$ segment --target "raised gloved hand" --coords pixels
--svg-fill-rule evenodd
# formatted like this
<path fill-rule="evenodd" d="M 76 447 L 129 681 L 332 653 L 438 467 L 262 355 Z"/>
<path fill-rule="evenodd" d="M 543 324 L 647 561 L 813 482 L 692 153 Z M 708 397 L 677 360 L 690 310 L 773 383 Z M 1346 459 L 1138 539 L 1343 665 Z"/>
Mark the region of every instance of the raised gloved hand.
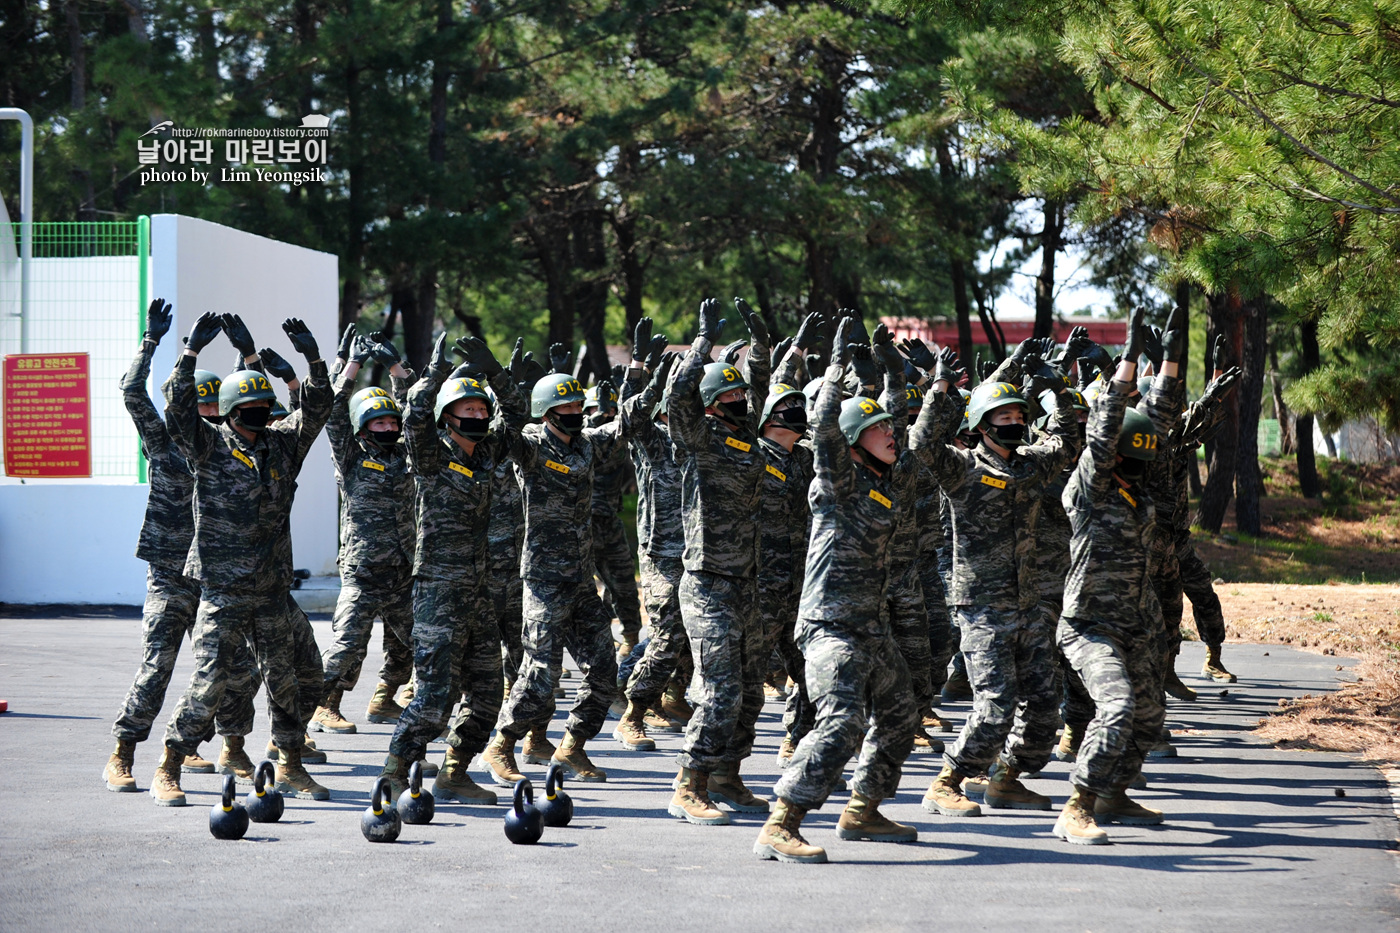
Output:
<path fill-rule="evenodd" d="M 375 331 L 370 336 L 372 357 L 378 363 L 387 368 L 391 368 L 395 365 L 401 363 L 401 357 L 392 342 L 392 338 L 388 337 L 381 331 Z"/>
<path fill-rule="evenodd" d="M 851 336 L 851 342 L 857 344 L 870 344 L 870 335 L 859 311 L 849 308 L 842 308 L 837 311 L 839 317 L 853 319 L 853 328 Z"/>
<path fill-rule="evenodd" d="M 741 339 L 733 342 L 724 347 L 719 356 L 720 361 L 732 366 L 737 364 L 740 353 L 747 344 L 747 341 Z"/>
<path fill-rule="evenodd" d="M 958 385 L 961 378 L 965 373 L 957 354 L 951 347 L 943 347 L 933 359 L 932 373 L 934 381 L 946 381 L 950 387 Z"/>
<path fill-rule="evenodd" d="M 1123 359 L 1135 364 L 1142 353 L 1144 346 L 1146 334 L 1146 326 L 1145 322 L 1147 310 L 1145 306 L 1140 305 L 1131 310 Z"/>
<path fill-rule="evenodd" d="M 317 344 L 307 325 L 299 319 L 289 318 L 282 325 L 284 331 L 296 351 L 302 355 L 310 362 L 319 360 L 320 356 Z"/>
<path fill-rule="evenodd" d="M 205 312 L 199 316 L 192 328 L 190 334 L 186 340 L 186 347 L 197 354 L 205 347 L 221 332 L 223 327 L 221 316 L 213 312 Z"/>
<path fill-rule="evenodd" d="M 571 373 L 571 353 L 563 343 L 555 343 L 550 345 L 548 352 L 550 363 L 555 373 Z"/>
<path fill-rule="evenodd" d="M 444 331 L 435 343 L 430 358 L 430 367 L 437 373 L 445 377 L 449 376 L 452 371 L 453 367 L 448 357 L 446 346 L 447 336 Z"/>
<path fill-rule="evenodd" d="M 172 307 L 169 303 L 157 298 L 150 303 L 147 313 L 147 328 L 143 337 L 153 343 L 158 344 L 173 324 L 173 314 Z"/>
<path fill-rule="evenodd" d="M 634 362 L 643 363 L 647 358 L 649 353 L 653 330 L 653 320 L 648 316 L 644 316 L 638 322 L 634 330 L 631 353 L 631 357 Z"/>
<path fill-rule="evenodd" d="M 343 361 L 349 361 L 354 339 L 357 335 L 357 326 L 353 323 L 348 325 L 344 331 L 337 350 L 337 358 Z"/>
<path fill-rule="evenodd" d="M 843 316 L 838 321 L 832 349 L 833 356 L 832 363 L 841 366 L 843 370 L 851 361 L 853 348 L 850 341 L 854 328 L 854 319 L 848 316 Z"/>
<path fill-rule="evenodd" d="M 1061 354 L 1054 361 L 1066 367 L 1070 361 L 1077 360 L 1095 344 L 1089 336 L 1087 328 L 1083 326 L 1077 326 L 1072 329 Z"/>
<path fill-rule="evenodd" d="M 825 318 L 818 312 L 812 312 L 807 315 L 802 322 L 795 337 L 795 345 L 803 352 L 810 351 L 819 345 L 825 332 L 826 322 Z"/>
<path fill-rule="evenodd" d="M 1037 397 L 1047 389 L 1058 391 L 1067 387 L 1063 373 L 1039 357 L 1029 357 L 1023 367 L 1023 371 L 1029 378 L 1031 394 Z"/>
<path fill-rule="evenodd" d="M 721 305 L 717 299 L 710 298 L 702 301 L 699 312 L 698 336 L 708 340 L 713 344 L 717 344 L 722 337 L 725 321 L 720 315 L 721 311 Z"/>
<path fill-rule="evenodd" d="M 744 321 L 754 344 L 767 347 L 770 341 L 770 334 L 766 324 L 760 316 L 754 312 L 744 299 L 736 297 L 734 301 L 735 306 Z"/>
<path fill-rule="evenodd" d="M 1160 370 L 1164 355 L 1162 336 L 1162 331 L 1154 326 L 1147 323 L 1143 331 L 1143 351 L 1153 366 L 1155 371 Z"/>
<path fill-rule="evenodd" d="M 1209 404 L 1217 404 L 1225 399 L 1234 389 L 1242 374 L 1240 367 L 1230 367 L 1211 380 L 1203 392 L 1202 399 Z"/>
<path fill-rule="evenodd" d="M 1180 364 L 1184 362 L 1188 332 L 1185 308 L 1179 307 L 1174 307 L 1168 318 L 1165 332 L 1163 338 L 1164 361 Z"/>
<path fill-rule="evenodd" d="M 374 344 L 368 337 L 361 335 L 357 335 L 352 346 L 350 361 L 363 366 L 373 355 Z"/>
<path fill-rule="evenodd" d="M 656 366 L 652 371 L 652 384 L 655 388 L 658 398 L 663 394 L 671 371 L 680 354 L 675 351 L 668 351 L 663 353 Z"/>
<path fill-rule="evenodd" d="M 251 334 L 239 315 L 235 314 L 224 314 L 222 318 L 223 329 L 229 340 L 242 357 L 246 358 L 255 354 L 256 350 L 255 344 Z"/>
<path fill-rule="evenodd" d="M 1213 371 L 1222 373 L 1231 368 L 1231 355 L 1228 343 L 1223 334 L 1217 334 L 1212 344 L 1212 353 Z"/>
<path fill-rule="evenodd" d="M 465 363 L 484 375 L 489 379 L 503 372 L 503 368 L 483 341 L 475 336 L 464 336 L 456 340 L 454 350 L 462 358 Z"/>
<path fill-rule="evenodd" d="M 850 355 L 850 365 L 862 386 L 872 386 L 879 383 L 879 373 L 872 356 L 871 347 L 867 344 L 856 343 L 849 345 Z"/>
<path fill-rule="evenodd" d="M 794 344 L 795 340 L 793 337 L 785 337 L 772 348 L 770 356 L 770 364 L 775 369 Z"/>
<path fill-rule="evenodd" d="M 882 322 L 877 324 L 872 336 L 872 349 L 889 373 L 904 373 L 904 360 L 895 345 L 893 335 L 887 326 Z"/>
<path fill-rule="evenodd" d="M 977 366 L 979 381 L 985 381 L 989 379 L 995 371 L 997 367 L 996 361 L 990 359 L 982 360 L 979 355 L 977 362 Z"/>
<path fill-rule="evenodd" d="M 932 373 L 937 366 L 938 358 L 919 337 L 904 338 L 900 343 L 899 348 L 913 364 L 926 372 Z"/>
<path fill-rule="evenodd" d="M 293 367 L 279 354 L 270 348 L 263 348 L 258 354 L 267 372 L 285 382 L 290 382 L 297 378 Z"/>

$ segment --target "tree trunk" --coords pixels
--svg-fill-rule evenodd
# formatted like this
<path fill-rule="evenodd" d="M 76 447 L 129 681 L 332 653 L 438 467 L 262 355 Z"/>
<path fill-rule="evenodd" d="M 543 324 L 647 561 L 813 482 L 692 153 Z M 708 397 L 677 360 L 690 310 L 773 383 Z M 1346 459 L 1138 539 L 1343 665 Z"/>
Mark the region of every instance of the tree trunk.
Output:
<path fill-rule="evenodd" d="M 1271 344 L 1269 350 L 1269 363 L 1270 369 L 1269 378 L 1275 416 L 1279 423 L 1280 435 L 1280 456 L 1287 456 L 1294 453 L 1292 422 L 1289 411 L 1282 395 L 1282 381 L 1278 370 L 1277 353 L 1276 347 Z"/>
<path fill-rule="evenodd" d="M 84 109 L 87 76 L 86 71 L 86 51 L 77 0 L 67 0 L 64 6 L 70 49 L 71 67 L 70 102 L 75 115 Z M 81 197 L 77 217 L 78 221 L 89 222 L 97 220 L 94 188 L 90 172 L 84 168 L 73 172 Z M 25 217 L 26 222 L 32 219 Z"/>
<path fill-rule="evenodd" d="M 975 351 L 970 320 L 971 314 L 966 268 L 958 249 L 950 250 L 949 263 L 959 343 L 958 353 L 965 363 L 971 365 Z M 957 184 L 959 173 L 951 153 L 946 134 L 939 136 L 935 148 L 941 183 L 946 190 Z M 955 216 L 952 220 L 955 234 L 961 234 L 960 218 Z M 961 237 L 957 236 L 956 242 L 961 243 Z"/>
<path fill-rule="evenodd" d="M 421 372 L 425 369 L 430 358 L 433 343 L 434 313 L 426 312 L 419 302 L 419 295 L 412 280 L 406 279 L 395 283 L 391 291 L 391 313 L 396 313 L 402 323 L 405 356 L 409 363 L 416 371 Z"/>
<path fill-rule="evenodd" d="M 358 320 L 362 295 L 362 282 L 364 255 L 364 169 L 361 163 L 360 123 L 362 119 L 361 104 L 360 70 L 352 53 L 345 71 L 347 97 L 347 173 L 348 177 L 347 220 L 348 224 L 343 273 L 344 277 L 339 315 L 339 329 L 343 332 L 346 327 Z M 405 346 L 407 351 L 408 326 L 405 319 Z M 409 358 L 414 366 L 418 363 Z"/>
<path fill-rule="evenodd" d="M 1063 245 L 1063 206 L 1059 201 L 1046 200 L 1043 209 L 1043 227 L 1040 239 L 1041 253 L 1041 269 L 1036 279 L 1035 292 L 1035 319 L 1033 335 L 1036 339 L 1053 335 L 1054 312 L 1055 264 L 1057 256 Z"/>
<path fill-rule="evenodd" d="M 1238 437 L 1236 471 L 1236 524 L 1239 531 L 1255 536 L 1261 534 L 1260 500 L 1263 492 L 1262 477 L 1259 465 L 1258 432 L 1261 412 L 1264 377 L 1267 366 L 1267 297 L 1259 297 L 1241 305 L 1242 331 L 1242 376 L 1236 395 L 1238 399 Z"/>
<path fill-rule="evenodd" d="M 573 220 L 571 233 L 573 265 L 580 274 L 575 277 L 574 304 L 587 353 L 584 362 L 597 380 L 611 379 L 611 371 L 604 332 L 604 322 L 608 291 L 606 276 L 607 259 L 604 235 L 604 211 L 599 207 L 579 211 Z M 574 372 L 583 382 L 587 373 L 577 365 Z"/>
<path fill-rule="evenodd" d="M 1303 415 L 1298 417 L 1296 425 L 1296 456 L 1301 494 L 1307 498 L 1320 498 L 1321 489 L 1316 467 L 1313 436 L 1313 415 Z M 1302 323 L 1300 330 L 1303 369 L 1304 375 L 1313 371 L 1320 365 L 1320 355 L 1317 337 L 1317 320 L 1307 320 Z"/>
<path fill-rule="evenodd" d="M 1239 438 L 1241 388 L 1224 400 L 1225 414 L 1222 426 L 1208 447 L 1208 476 L 1201 496 L 1199 509 L 1193 522 L 1213 534 L 1219 533 L 1230 501 L 1234 494 Z M 1231 348 L 1235 359 L 1239 359 L 1243 340 L 1243 323 L 1240 295 L 1233 289 L 1226 294 L 1207 294 L 1210 338 L 1207 342 L 1207 372 L 1211 371 L 1210 347 L 1216 334 L 1223 335 Z"/>
<path fill-rule="evenodd" d="M 993 313 L 986 303 L 986 293 L 974 279 L 969 283 L 976 302 L 979 319 L 986 337 L 993 360 L 999 365 L 1006 357 L 1006 343 L 1004 335 Z"/>

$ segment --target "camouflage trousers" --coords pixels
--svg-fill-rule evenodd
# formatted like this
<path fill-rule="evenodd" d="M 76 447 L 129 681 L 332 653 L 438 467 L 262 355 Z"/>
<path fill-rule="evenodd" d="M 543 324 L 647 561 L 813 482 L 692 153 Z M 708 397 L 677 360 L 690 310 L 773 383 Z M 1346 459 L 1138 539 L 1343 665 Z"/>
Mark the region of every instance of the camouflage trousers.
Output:
<path fill-rule="evenodd" d="M 611 704 L 617 695 L 617 662 L 610 621 L 591 579 L 578 582 L 526 579 L 523 586 L 522 665 L 498 724 L 508 739 L 519 739 L 535 725 L 547 722 L 555 709 L 553 690 L 557 682 L 557 664 L 564 647 L 585 673 L 565 728 L 578 739 L 589 740 L 601 730 Z"/>
<path fill-rule="evenodd" d="M 645 651 L 636 664 L 625 690 L 628 700 L 645 709 L 656 705 L 678 668 L 681 658 L 689 655 L 690 649 L 681 615 L 678 589 L 684 569 L 679 558 L 651 556 L 643 551 L 640 555 L 641 585 L 648 618 L 649 635 Z"/>
<path fill-rule="evenodd" d="M 831 791 L 840 785 L 843 770 L 859 746 L 861 751 L 851 786 L 853 792 L 881 800 L 895 796 L 903 764 L 911 751 L 919 718 L 902 653 L 891 635 L 857 636 L 827 623 L 802 619 L 797 626 L 797 638 L 806 661 L 805 671 L 808 690 L 817 709 L 814 729 L 803 738 L 775 787 L 775 795 L 806 809 L 821 808 Z"/>
<path fill-rule="evenodd" d="M 165 736 L 166 745 L 180 755 L 189 755 L 203 738 L 207 737 L 227 691 L 245 689 L 239 679 L 246 674 L 240 666 L 250 646 L 257 670 L 267 689 L 272 739 L 279 747 L 301 744 L 307 723 L 324 696 L 323 673 L 319 654 L 304 614 L 288 609 L 295 606 L 288 592 L 279 585 L 268 590 L 214 586 L 204 586 L 191 637 L 196 669 L 168 724 Z"/>
<path fill-rule="evenodd" d="M 764 643 L 761 650 L 765 668 L 776 650 L 786 674 L 796 685 L 786 697 L 783 721 L 789 740 L 796 742 L 809 732 L 815 720 L 815 710 L 807 691 L 804 658 L 794 639 L 804 568 L 793 568 L 766 558 L 762 563 L 757 582 L 759 622 L 763 630 Z M 744 705 L 744 713 L 753 715 L 753 722 L 744 722 L 744 729 L 755 730 L 759 711 Z"/>
<path fill-rule="evenodd" d="M 407 683 L 412 673 L 413 581 L 411 574 L 403 573 L 401 577 L 382 582 L 371 572 L 356 573 L 352 570 L 342 573 L 341 588 L 332 622 L 332 640 L 322 657 L 327 692 L 333 689 L 352 690 L 357 683 L 373 632 L 374 618 L 382 618 L 384 629 L 384 660 L 379 673 L 379 680 L 395 689 Z"/>
<path fill-rule="evenodd" d="M 503 674 L 507 688 L 515 683 L 522 661 L 523 655 L 521 645 L 523 582 L 520 577 L 518 554 L 517 559 L 509 565 L 489 568 L 488 575 L 501 647 Z"/>
<path fill-rule="evenodd" d="M 1054 683 L 1053 624 L 1038 607 L 1025 611 L 1013 611 L 957 606 L 953 612 L 961 631 L 961 645 L 974 695 L 971 711 L 955 744 L 945 755 L 946 763 L 966 776 L 987 770 L 1001 752 L 1011 766 L 1026 773 L 1038 771 L 1049 761 L 1058 723 L 1058 706 Z"/>
<path fill-rule="evenodd" d="M 178 571 L 149 564 L 147 593 L 143 611 L 141 644 L 142 661 L 111 731 L 117 739 L 144 742 L 149 736 L 154 720 L 161 710 L 182 642 L 190 634 L 200 601 L 200 583 Z M 253 678 L 255 663 L 245 643 L 230 675 L 230 685 L 219 704 L 214 723 L 219 735 L 244 736 L 251 732 L 254 716 L 253 698 L 256 688 Z"/>
<path fill-rule="evenodd" d="M 677 761 L 680 766 L 710 774 L 723 764 L 740 762 L 751 753 L 755 732 L 743 723 L 755 723 L 764 703 L 763 682 L 769 657 L 763 653 L 764 629 L 758 614 L 755 579 L 686 570 L 680 584 L 680 606 L 695 670 L 687 696 L 695 711 L 688 725 Z"/>
<path fill-rule="evenodd" d="M 919 562 L 919 573 L 927 616 L 928 636 L 930 647 L 930 677 L 931 705 L 938 705 L 939 696 L 948 676 L 950 662 L 956 651 L 957 641 L 946 602 L 946 591 L 937 566 L 937 552 L 921 555 Z"/>
<path fill-rule="evenodd" d="M 1213 585 L 1213 576 L 1196 551 L 1192 540 L 1188 536 L 1177 541 L 1176 562 L 1177 573 L 1165 575 L 1157 580 L 1157 590 L 1162 606 L 1170 658 L 1179 653 L 1182 639 L 1180 626 L 1184 611 L 1183 594 L 1191 600 L 1196 627 L 1201 641 L 1209 646 L 1223 645 L 1225 630 L 1222 607 Z"/>
<path fill-rule="evenodd" d="M 638 640 L 641 627 L 641 609 L 634 564 L 634 550 L 628 540 L 619 514 L 594 512 L 592 522 L 595 572 L 604 589 L 603 604 L 610 618 L 618 618 L 624 636 L 634 641 Z"/>
<path fill-rule="evenodd" d="M 1072 784 L 1101 796 L 1109 796 L 1126 787 L 1137 776 L 1147 751 L 1161 739 L 1165 715 L 1160 686 L 1160 638 L 1146 626 L 1131 631 L 1086 620 L 1062 617 L 1057 628 L 1057 641 L 1068 662 L 1083 683 L 1094 704 L 1095 714 L 1087 726 L 1071 777 Z"/>
<path fill-rule="evenodd" d="M 933 698 L 931 670 L 932 658 L 927 609 L 917 563 L 911 563 L 890 584 L 887 594 L 891 633 L 906 663 L 914 700 L 918 709 L 931 707 Z"/>
<path fill-rule="evenodd" d="M 428 744 L 449 728 L 448 742 L 466 761 L 485 748 L 502 703 L 501 655 L 491 599 L 475 580 L 440 581 L 417 578 L 413 588 L 414 698 L 399 719 L 388 751 L 409 763 L 423 758 Z"/>

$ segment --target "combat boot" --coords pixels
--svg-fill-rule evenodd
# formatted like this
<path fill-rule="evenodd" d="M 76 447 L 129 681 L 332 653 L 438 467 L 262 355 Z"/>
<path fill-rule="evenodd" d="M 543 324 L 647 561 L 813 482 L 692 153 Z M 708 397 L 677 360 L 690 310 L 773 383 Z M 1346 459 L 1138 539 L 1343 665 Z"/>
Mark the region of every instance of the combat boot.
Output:
<path fill-rule="evenodd" d="M 1111 797 L 1097 797 L 1093 810 L 1097 822 L 1118 822 L 1124 825 L 1157 825 L 1164 821 L 1164 812 L 1143 806 L 1129 798 L 1121 789 L 1117 794 Z"/>
<path fill-rule="evenodd" d="M 1144 757 L 1149 759 L 1170 758 L 1178 757 L 1178 751 L 1171 742 L 1171 734 L 1169 730 L 1164 728 L 1158 742 L 1146 751 Z"/>
<path fill-rule="evenodd" d="M 1052 807 L 1050 798 L 1032 791 L 1025 787 L 1018 779 L 1021 773 L 1018 769 L 1012 768 L 1005 760 L 999 759 L 994 764 L 990 772 L 988 785 L 984 795 L 984 804 L 991 809 L 1036 810 L 1049 811 Z"/>
<path fill-rule="evenodd" d="M 1184 701 L 1195 701 L 1198 695 L 1193 689 L 1183 683 L 1174 669 L 1168 671 L 1164 681 L 1165 692 L 1174 698 Z"/>
<path fill-rule="evenodd" d="M 921 724 L 915 727 L 913 753 L 941 754 L 944 750 L 943 742 L 929 735 Z"/>
<path fill-rule="evenodd" d="M 399 756 L 390 753 L 386 757 L 380 776 L 389 782 L 389 792 L 391 801 L 396 801 L 403 792 L 408 789 L 408 775 L 409 765 Z"/>
<path fill-rule="evenodd" d="M 917 841 L 917 830 L 913 827 L 890 820 L 878 811 L 879 798 L 868 798 L 858 793 L 854 793 L 838 821 L 838 837 L 847 840 L 860 840 L 902 843 Z"/>
<path fill-rule="evenodd" d="M 703 772 L 687 768 L 681 768 L 675 783 L 675 792 L 668 808 L 669 815 L 699 825 L 725 825 L 730 823 L 729 815 L 715 807 L 708 794 L 708 775 Z"/>
<path fill-rule="evenodd" d="M 308 735 L 304 735 L 301 750 L 303 764 L 321 764 L 326 763 L 328 759 L 326 753 L 318 748 Z M 278 759 L 278 750 L 274 740 L 270 738 L 265 750 L 265 757 L 274 762 Z"/>
<path fill-rule="evenodd" d="M 397 723 L 403 712 L 403 708 L 394 701 L 392 689 L 387 684 L 379 682 L 367 706 L 366 718 L 370 723 L 379 724 L 388 724 Z"/>
<path fill-rule="evenodd" d="M 1226 669 L 1225 669 L 1221 660 L 1221 645 L 1207 646 L 1207 655 L 1202 670 L 1203 675 L 1218 682 L 1229 683 L 1237 683 L 1237 677 Z"/>
<path fill-rule="evenodd" d="M 526 778 L 518 768 L 514 753 L 515 740 L 510 738 L 503 732 L 499 730 L 482 754 L 482 759 L 497 784 L 506 787 L 514 787 L 517 782 Z"/>
<path fill-rule="evenodd" d="M 215 764 L 201 757 L 196 751 L 186 756 L 182 764 L 182 772 L 187 773 L 215 773 Z"/>
<path fill-rule="evenodd" d="M 647 710 L 643 718 L 644 729 L 654 732 L 662 732 L 675 734 L 683 732 L 685 728 L 685 723 L 671 718 L 658 708 L 652 708 Z"/>
<path fill-rule="evenodd" d="M 629 750 L 650 751 L 656 748 L 655 742 L 646 735 L 643 711 L 630 699 L 622 716 L 612 734 L 613 738 Z"/>
<path fill-rule="evenodd" d="M 922 725 L 926 731 L 945 732 L 950 732 L 952 731 L 949 725 L 936 711 L 931 708 L 926 708 L 922 715 Z"/>
<path fill-rule="evenodd" d="M 398 692 L 397 698 L 396 702 L 405 710 L 410 705 L 415 695 L 415 683 L 414 679 L 410 678 L 409 682 L 402 687 Z"/>
<path fill-rule="evenodd" d="M 968 776 L 963 782 L 963 792 L 967 797 L 979 800 L 984 799 L 988 781 L 987 775 L 983 774 Z"/>
<path fill-rule="evenodd" d="M 340 706 L 344 690 L 337 688 L 331 691 L 326 700 L 325 705 L 317 708 L 308 726 L 311 731 L 341 734 L 354 734 L 357 730 L 356 725 L 343 717 Z"/>
<path fill-rule="evenodd" d="M 754 795 L 744 783 L 739 772 L 741 765 L 737 762 L 723 764 L 708 776 L 707 789 L 710 799 L 727 805 L 741 813 L 768 813 L 770 809 L 769 802 Z"/>
<path fill-rule="evenodd" d="M 938 776 L 933 780 L 922 801 L 922 806 L 926 811 L 952 817 L 974 817 L 982 815 L 980 806 L 966 797 L 962 791 L 964 776 L 945 763 Z"/>
<path fill-rule="evenodd" d="M 578 740 L 572 732 L 566 732 L 563 741 L 551 760 L 562 765 L 568 775 L 581 782 L 607 782 L 607 773 L 596 767 L 588 757 L 584 748 L 584 740 Z"/>
<path fill-rule="evenodd" d="M 547 738 L 547 725 L 536 725 L 526 734 L 522 750 L 527 764 L 546 765 L 551 761 L 557 750 L 553 743 Z"/>
<path fill-rule="evenodd" d="M 630 635 L 624 632 L 622 640 L 617 646 L 617 662 L 620 665 L 629 657 L 638 645 L 638 639 L 636 635 Z"/>
<path fill-rule="evenodd" d="M 114 792 L 134 792 L 138 790 L 132 771 L 136 743 L 134 740 L 122 739 L 117 741 L 115 748 L 103 772 L 103 776 L 107 789 Z"/>
<path fill-rule="evenodd" d="M 1076 758 L 1084 737 L 1083 728 L 1066 723 L 1057 746 L 1052 753 L 1055 759 L 1064 762 L 1074 762 Z"/>
<path fill-rule="evenodd" d="M 302 763 L 301 747 L 291 749 L 279 749 L 279 756 L 275 770 L 276 791 L 285 794 L 292 793 L 297 799 L 322 800 L 330 800 L 330 794 L 328 789 L 316 782 L 305 770 Z"/>
<path fill-rule="evenodd" d="M 942 699 L 946 701 L 953 700 L 969 700 L 973 698 L 973 692 L 965 671 L 955 669 L 948 677 L 941 692 Z"/>
<path fill-rule="evenodd" d="M 694 709 L 685 701 L 683 689 L 671 683 L 663 694 L 661 705 L 661 712 L 669 718 L 683 724 L 688 724 L 694 713 Z"/>
<path fill-rule="evenodd" d="M 184 757 L 177 754 L 167 746 L 159 762 L 151 783 L 149 791 L 157 806 L 174 807 L 182 807 L 186 805 L 186 797 L 180 785 L 180 767 Z"/>
<path fill-rule="evenodd" d="M 467 773 L 467 761 L 461 760 L 456 749 L 449 747 L 445 755 L 443 767 L 437 776 L 432 789 L 433 797 L 442 800 L 450 800 L 469 805 L 496 805 L 498 801 L 497 795 L 479 786 Z"/>
<path fill-rule="evenodd" d="M 794 742 L 790 735 L 785 735 L 780 745 L 777 755 L 777 764 L 780 769 L 784 769 L 790 764 L 796 749 L 796 742 Z"/>
<path fill-rule="evenodd" d="M 780 798 L 762 829 L 754 845 L 754 853 L 763 859 L 799 863 L 826 863 L 827 859 L 825 849 L 809 844 L 800 834 L 800 824 L 807 811 L 787 800 Z"/>
<path fill-rule="evenodd" d="M 238 783 L 252 785 L 254 778 L 255 766 L 245 751 L 245 736 L 223 736 L 223 746 L 217 761 L 218 774 L 234 774 Z"/>
<path fill-rule="evenodd" d="M 1053 828 L 1053 834 L 1069 843 L 1079 845 L 1107 845 L 1110 841 L 1106 833 L 1098 826 L 1094 816 L 1097 795 L 1076 786 L 1073 792 L 1061 812 Z"/>

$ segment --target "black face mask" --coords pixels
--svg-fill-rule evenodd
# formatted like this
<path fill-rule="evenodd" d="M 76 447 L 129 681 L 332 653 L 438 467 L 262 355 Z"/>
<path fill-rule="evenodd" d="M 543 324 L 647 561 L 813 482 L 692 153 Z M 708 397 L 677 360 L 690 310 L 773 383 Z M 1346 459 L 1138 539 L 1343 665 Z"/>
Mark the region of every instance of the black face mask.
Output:
<path fill-rule="evenodd" d="M 1027 434 L 1027 430 L 1024 424 L 991 425 L 992 432 L 999 444 L 1009 448 L 1013 448 L 1025 442 Z"/>
<path fill-rule="evenodd" d="M 208 415 L 206 416 L 201 416 L 206 422 L 215 425 L 220 425 L 224 424 L 226 420 L 226 416 L 220 415 Z"/>
<path fill-rule="evenodd" d="M 550 419 L 555 426 L 569 437 L 578 436 L 584 427 L 584 414 L 580 413 L 567 414 L 551 412 Z"/>
<path fill-rule="evenodd" d="M 367 432 L 369 439 L 381 449 L 386 450 L 398 442 L 402 432 L 398 429 L 390 430 L 376 430 Z"/>
<path fill-rule="evenodd" d="M 1125 458 L 1116 466 L 1116 472 L 1124 479 L 1134 484 L 1144 476 L 1147 465 L 1147 461 L 1131 458 Z"/>
<path fill-rule="evenodd" d="M 234 410 L 234 416 L 239 424 L 249 430 L 257 432 L 262 430 L 267 426 L 271 413 L 270 407 L 253 407 L 243 406 Z"/>
<path fill-rule="evenodd" d="M 736 401 L 718 403 L 719 408 L 726 413 L 731 421 L 738 423 L 743 421 L 747 415 L 748 411 L 748 402 L 746 398 L 742 398 Z"/>
<path fill-rule="evenodd" d="M 775 413 L 777 418 L 784 423 L 780 425 L 799 434 L 805 432 L 808 422 L 806 410 L 800 407 L 795 407 L 782 410 Z"/>
<path fill-rule="evenodd" d="M 981 437 L 980 433 L 974 432 L 967 432 L 959 435 L 965 445 L 969 449 L 974 449 L 980 442 Z"/>
<path fill-rule="evenodd" d="M 466 417 L 457 418 L 454 425 L 453 420 L 449 415 L 448 423 L 456 433 L 469 440 L 476 442 L 485 439 L 489 432 L 490 418 Z"/>
<path fill-rule="evenodd" d="M 907 421 L 910 426 L 914 425 L 919 417 L 920 411 L 918 410 L 911 410 L 907 412 Z"/>

